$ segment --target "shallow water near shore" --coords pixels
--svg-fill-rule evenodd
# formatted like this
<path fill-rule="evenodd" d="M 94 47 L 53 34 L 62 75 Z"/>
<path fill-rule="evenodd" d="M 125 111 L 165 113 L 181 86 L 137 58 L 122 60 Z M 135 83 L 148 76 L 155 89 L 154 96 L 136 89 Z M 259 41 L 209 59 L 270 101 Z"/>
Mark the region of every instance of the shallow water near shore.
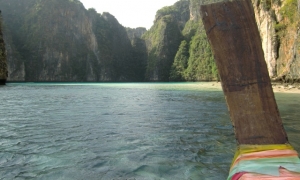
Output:
<path fill-rule="evenodd" d="M 210 179 L 215 180 L 226 179 L 236 146 L 234 135 L 223 93 L 219 88 L 202 83 L 63 83 L 10 83 L 0 89 L 0 179 L 117 179 Z M 275 93 L 280 112 L 291 143 L 300 152 L 300 113 L 299 109 L 300 99 L 300 94 L 287 94 Z"/>

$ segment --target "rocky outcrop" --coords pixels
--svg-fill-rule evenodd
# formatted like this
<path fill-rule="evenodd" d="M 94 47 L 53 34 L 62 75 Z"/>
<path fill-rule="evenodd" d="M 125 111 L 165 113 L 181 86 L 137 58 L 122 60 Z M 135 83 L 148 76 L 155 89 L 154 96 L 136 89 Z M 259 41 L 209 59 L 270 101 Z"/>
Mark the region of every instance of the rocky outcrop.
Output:
<path fill-rule="evenodd" d="M 5 45 L 3 37 L 2 28 L 2 23 L 1 10 L 0 13 L 0 85 L 4 85 L 6 82 L 7 77 L 8 73 L 7 69 L 6 54 Z"/>
<path fill-rule="evenodd" d="M 7 35 L 6 37 L 5 35 L 4 39 L 6 43 L 7 60 L 8 66 L 7 64 L 8 70 L 8 76 L 7 80 L 10 81 L 25 81 L 25 64 L 24 60 L 16 48 L 13 44 L 11 38 L 9 37 L 7 37 L 8 35 L 9 33 L 6 32 L 5 34 Z"/>
<path fill-rule="evenodd" d="M 200 17 L 200 5 L 221 1 L 222 0 L 181 0 L 170 6 L 164 7 L 157 11 L 153 25 L 147 32 L 145 28 L 124 28 L 113 15 L 107 13 L 99 14 L 93 9 L 86 10 L 79 0 L 49 0 L 45 1 L 37 0 L 0 0 L 0 6 L 2 10 L 5 27 L 4 32 L 4 40 L 6 44 L 6 50 L 9 81 L 145 81 L 203 81 L 218 80 L 218 74 L 211 50 Z M 276 0 L 272 1 L 252 0 L 270 77 L 276 80 L 291 81 L 300 80 L 300 61 L 299 16 L 293 16 L 297 10 L 296 0 L 286 1 Z"/>
<path fill-rule="evenodd" d="M 126 28 L 127 34 L 129 39 L 130 39 L 133 49 L 133 55 L 131 58 L 133 62 L 133 67 L 136 77 L 133 79 L 136 79 L 138 81 L 145 81 L 145 77 L 147 62 L 147 58 L 148 58 L 147 54 L 147 50 L 145 40 L 141 37 L 147 32 L 146 28 L 140 27 L 138 28 L 133 28 L 135 29 L 130 28 Z"/>
<path fill-rule="evenodd" d="M 5 36 L 8 42 L 6 45 L 8 58 L 9 80 L 14 81 L 120 81 L 136 81 L 145 78 L 141 77 L 137 78 L 136 69 L 138 65 L 134 59 L 136 53 L 127 34 L 126 29 L 116 20 L 114 16 L 108 13 L 99 14 L 93 9 L 86 10 L 79 0 L 51 0 L 47 1 L 33 0 L 12 0 L 8 1 L 4 0 L 0 0 L 0 6 L 3 12 L 6 27 Z"/>
<path fill-rule="evenodd" d="M 300 71 L 299 44 L 299 32 L 297 12 L 297 6 L 296 1 L 282 1 L 278 0 L 274 1 L 268 1 L 252 0 L 253 4 L 256 18 L 262 41 L 262 46 L 264 51 L 266 63 L 267 63 L 270 77 L 274 80 L 281 80 L 285 82 L 292 82 L 300 80 Z"/>
<path fill-rule="evenodd" d="M 262 46 L 264 53 L 270 77 L 274 78 L 277 74 L 276 73 L 276 62 L 278 54 L 278 41 L 277 36 L 275 30 L 276 18 L 274 15 L 275 11 L 266 10 L 263 5 L 259 5 L 258 2 L 254 2 L 254 9 L 256 20 L 259 30 L 262 42 Z M 278 6 L 274 7 L 274 8 L 278 9 L 279 7 Z"/>
<path fill-rule="evenodd" d="M 277 80 L 280 80 L 284 82 L 294 83 L 295 81 L 300 82 L 300 53 L 299 48 L 300 50 L 300 45 L 299 30 L 298 30 L 294 27 L 288 27 L 287 30 L 289 32 L 286 36 L 281 38 L 280 43 L 281 44 L 279 50 L 279 57 L 277 60 Z"/>
<path fill-rule="evenodd" d="M 153 26 L 143 36 L 144 41 L 145 39 L 148 54 L 146 74 L 146 80 L 151 81 L 169 81 L 170 71 L 177 51 L 180 44 L 183 39 L 183 36 L 181 32 L 189 18 L 189 1 L 181 0 L 176 3 L 172 6 L 168 6 L 161 9 L 157 11 Z"/>
<path fill-rule="evenodd" d="M 136 38 L 141 38 L 143 34 L 145 34 L 147 31 L 147 29 L 143 27 L 133 28 L 129 28 L 127 27 L 126 29 L 128 37 L 131 41 L 135 39 Z"/>

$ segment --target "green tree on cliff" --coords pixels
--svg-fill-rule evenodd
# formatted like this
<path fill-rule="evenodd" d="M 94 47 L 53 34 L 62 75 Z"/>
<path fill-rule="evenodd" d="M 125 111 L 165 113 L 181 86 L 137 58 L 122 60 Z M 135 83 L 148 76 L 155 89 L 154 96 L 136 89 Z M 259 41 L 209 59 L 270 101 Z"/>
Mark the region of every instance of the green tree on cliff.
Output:
<path fill-rule="evenodd" d="M 188 44 L 186 40 L 183 40 L 180 45 L 175 57 L 174 62 L 171 68 L 170 77 L 170 81 L 184 81 L 185 79 L 185 71 L 188 65 L 189 53 L 189 48 Z"/>

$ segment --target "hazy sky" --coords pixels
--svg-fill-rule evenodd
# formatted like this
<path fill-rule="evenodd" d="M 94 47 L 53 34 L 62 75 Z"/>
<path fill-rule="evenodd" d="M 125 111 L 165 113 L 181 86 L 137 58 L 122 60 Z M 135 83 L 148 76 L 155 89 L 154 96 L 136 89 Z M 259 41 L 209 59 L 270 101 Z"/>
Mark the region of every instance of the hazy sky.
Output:
<path fill-rule="evenodd" d="M 98 13 L 107 12 L 115 16 L 119 23 L 126 27 L 136 28 L 137 27 L 145 27 L 148 29 L 153 25 L 153 21 L 155 17 L 156 11 L 165 6 L 169 6 L 173 4 L 179 0 L 80 0 L 84 5 L 87 9 L 90 8 L 95 8 Z"/>

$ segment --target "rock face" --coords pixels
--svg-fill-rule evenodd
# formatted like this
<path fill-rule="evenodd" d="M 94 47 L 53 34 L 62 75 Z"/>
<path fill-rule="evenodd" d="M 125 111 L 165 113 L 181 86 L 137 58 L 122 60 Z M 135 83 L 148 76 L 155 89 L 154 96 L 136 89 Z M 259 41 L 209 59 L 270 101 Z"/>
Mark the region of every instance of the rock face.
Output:
<path fill-rule="evenodd" d="M 270 77 L 274 80 L 280 80 L 293 82 L 296 80 L 300 80 L 300 63 L 298 47 L 299 47 L 299 36 L 298 25 L 299 19 L 297 9 L 297 0 L 286 1 L 282 1 L 278 0 L 274 1 L 266 1 L 252 0 L 253 4 L 256 18 L 262 41 L 262 44 L 265 56 L 265 59 L 267 63 Z"/>
<path fill-rule="evenodd" d="M 284 3 L 281 9 L 281 13 L 283 14 L 283 18 L 278 24 L 285 27 L 285 29 L 279 29 L 278 33 L 280 45 L 278 52 L 279 56 L 276 63 L 277 67 L 277 78 L 283 81 L 292 83 L 296 81 L 300 82 L 300 37 L 299 24 L 300 22 L 299 13 L 297 9 L 297 1 L 288 1 Z M 288 12 L 287 9 L 291 9 L 292 16 L 288 16 L 283 12 Z"/>
<path fill-rule="evenodd" d="M 165 7 L 157 11 L 154 23 L 150 30 L 143 35 L 143 39 L 145 40 L 148 54 L 146 74 L 146 80 L 151 81 L 169 81 L 170 71 L 177 51 L 180 44 L 183 39 L 182 31 L 186 22 L 188 21 L 189 17 L 189 8 L 188 10 L 189 2 L 187 1 L 179 1 L 172 6 Z"/>
<path fill-rule="evenodd" d="M 300 50 L 299 52 L 300 46 L 299 31 L 294 29 L 290 29 L 289 36 L 287 36 L 281 39 L 281 45 L 279 49 L 279 57 L 277 61 L 277 73 L 278 71 L 277 79 L 284 81 L 282 82 L 287 82 L 291 83 L 296 82 L 294 81 L 300 82 Z"/>
<path fill-rule="evenodd" d="M 1 11 L 0 13 L 0 85 L 4 85 L 6 81 L 8 73 L 7 69 L 6 54 L 5 45 L 3 37 L 2 28 L 2 22 Z"/>
<path fill-rule="evenodd" d="M 140 27 L 138 28 L 133 28 L 135 29 L 130 28 L 126 28 L 127 33 L 132 45 L 133 49 L 133 56 L 131 57 L 134 65 L 132 68 L 134 69 L 136 77 L 135 78 L 139 81 L 145 81 L 145 77 L 147 62 L 147 49 L 145 41 L 142 37 L 147 31 L 146 28 Z"/>
<path fill-rule="evenodd" d="M 193 81 L 214 80 L 218 80 L 218 75 L 211 51 L 205 33 L 204 35 L 203 27 L 200 16 L 200 5 L 222 1 L 220 0 L 188 0 L 190 1 L 181 0 L 172 6 L 163 8 L 158 11 L 152 28 L 145 34 L 144 38 L 146 41 L 148 52 L 148 60 L 147 73 L 146 77 L 150 80 Z M 270 1 L 252 0 L 256 20 L 260 33 L 264 55 L 267 64 L 270 77 L 274 80 L 280 80 L 292 82 L 300 80 L 300 48 L 299 27 L 300 21 L 297 0 L 292 0 L 286 1 L 278 0 Z M 177 35 L 173 34 L 174 39 L 179 38 L 176 44 L 170 45 L 167 41 L 163 41 L 170 33 L 165 29 L 166 25 L 170 25 L 174 21 L 175 23 L 180 31 Z M 170 65 L 173 58 L 172 67 L 164 69 L 164 72 L 169 71 L 169 80 L 165 74 L 163 79 L 162 75 L 159 71 L 163 65 Z M 177 48 L 176 53 L 167 55 L 160 52 L 166 52 L 166 49 L 171 50 Z M 160 21 L 163 19 L 167 19 L 169 16 L 172 21 Z M 166 61 L 161 57 L 166 57 L 171 59 Z M 180 15 L 175 12 L 182 12 Z M 177 43 L 182 39 L 181 43 Z M 161 62 L 169 62 L 164 64 Z"/>
<path fill-rule="evenodd" d="M 153 25 L 148 31 L 144 28 L 133 29 L 122 27 L 114 16 L 108 13 L 99 14 L 93 9 L 86 10 L 79 0 L 0 0 L 0 5 L 2 12 L 5 27 L 3 31 L 6 50 L 9 81 L 146 81 L 203 81 L 218 80 L 218 74 L 214 60 L 203 26 L 200 16 L 200 5 L 221 1 L 219 0 L 180 0 L 171 6 L 164 7 L 157 11 Z M 286 1 L 278 0 L 270 1 L 252 0 L 261 37 L 265 57 L 270 77 L 274 79 L 293 82 L 300 79 L 300 43 L 298 25 L 300 21 L 297 10 L 297 0 L 291 0 Z"/>
<path fill-rule="evenodd" d="M 129 38 L 131 41 L 135 39 L 136 38 L 141 38 L 143 35 L 144 34 L 147 32 L 147 29 L 142 27 L 137 27 L 139 28 L 126 28 L 127 33 Z"/>
<path fill-rule="evenodd" d="M 275 77 L 276 75 L 276 61 L 278 53 L 277 51 L 278 49 L 278 42 L 275 30 L 276 19 L 273 18 L 271 14 L 272 12 L 265 9 L 261 6 L 254 4 L 254 8 L 256 20 L 260 33 L 261 37 L 263 50 L 264 50 L 265 58 L 267 64 L 270 77 Z"/>
<path fill-rule="evenodd" d="M 4 0 L 0 0 L 0 4 L 5 22 L 6 28 L 4 33 L 8 43 L 6 44 L 8 57 L 9 80 L 14 81 L 121 81 L 141 81 L 145 79 L 135 72 L 136 68 L 143 63 L 134 59 L 136 51 L 133 47 L 124 27 L 120 25 L 113 15 L 108 13 L 98 14 L 94 9 L 86 10 L 78 0 L 51 0 L 47 1 L 33 0 L 12 0 L 8 1 Z"/>

